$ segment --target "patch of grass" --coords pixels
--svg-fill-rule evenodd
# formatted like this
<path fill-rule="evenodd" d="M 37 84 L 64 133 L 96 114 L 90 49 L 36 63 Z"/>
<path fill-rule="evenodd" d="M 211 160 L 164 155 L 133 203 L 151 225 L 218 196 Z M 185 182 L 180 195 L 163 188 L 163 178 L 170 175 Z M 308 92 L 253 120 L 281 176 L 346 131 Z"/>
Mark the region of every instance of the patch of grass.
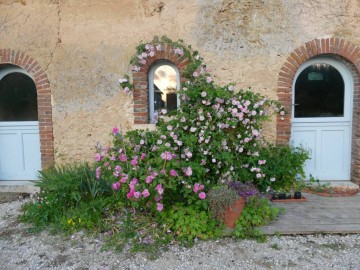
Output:
<path fill-rule="evenodd" d="M 342 250 L 345 248 L 345 245 L 340 243 L 323 243 L 325 244 L 321 244 L 321 247 L 337 251 Z"/>
<path fill-rule="evenodd" d="M 277 250 L 281 250 L 281 246 L 280 248 L 279 244 L 275 243 L 273 245 L 272 243 L 270 247 L 273 249 Z"/>

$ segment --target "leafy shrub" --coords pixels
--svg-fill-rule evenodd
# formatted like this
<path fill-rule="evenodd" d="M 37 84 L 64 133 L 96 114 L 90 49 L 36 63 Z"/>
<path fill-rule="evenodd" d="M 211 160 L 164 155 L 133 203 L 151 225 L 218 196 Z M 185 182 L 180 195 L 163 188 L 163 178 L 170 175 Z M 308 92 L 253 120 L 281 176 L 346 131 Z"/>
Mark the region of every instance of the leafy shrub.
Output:
<path fill-rule="evenodd" d="M 260 189 L 264 191 L 268 186 L 273 190 L 289 190 L 296 187 L 297 185 L 302 183 L 296 181 L 303 179 L 305 175 L 303 167 L 305 162 L 309 157 L 309 153 L 304 149 L 299 147 L 283 146 L 275 146 L 270 144 L 260 149 L 259 155 L 265 160 L 266 160 L 266 164 L 262 167 L 264 174 L 270 176 L 262 181 L 255 180 L 255 182 Z"/>
<path fill-rule="evenodd" d="M 214 220 L 209 212 L 205 211 L 199 211 L 196 207 L 192 206 L 185 207 L 184 205 L 178 204 L 177 205 L 173 205 L 172 209 L 168 211 L 161 214 L 162 219 L 160 223 L 166 224 L 169 228 L 176 236 L 177 239 L 190 243 L 196 238 L 201 239 L 207 239 L 222 235 L 218 226 L 218 222 Z"/>
<path fill-rule="evenodd" d="M 257 197 L 253 197 L 246 205 L 241 214 L 240 218 L 237 220 L 235 230 L 235 236 L 242 239 L 247 238 L 255 238 L 259 240 L 263 240 L 264 236 L 262 232 L 256 227 L 263 225 L 275 219 L 279 213 L 280 210 L 277 208 L 272 206 L 268 199 L 264 198 Z"/>
<path fill-rule="evenodd" d="M 28 222 L 32 222 L 38 230 L 50 224 L 60 227 L 64 229 L 73 227 L 76 222 L 84 224 L 87 228 L 91 227 L 86 222 L 94 223 L 94 219 L 99 220 L 99 208 L 103 207 L 105 203 L 101 201 L 101 195 L 109 195 L 113 192 L 106 182 L 96 180 L 94 170 L 90 168 L 87 164 L 79 165 L 65 165 L 61 167 L 50 168 L 39 173 L 39 180 L 34 184 L 42 189 L 33 202 L 32 201 L 23 206 L 25 211 L 22 220 Z M 74 218 L 71 214 L 75 214 Z"/>

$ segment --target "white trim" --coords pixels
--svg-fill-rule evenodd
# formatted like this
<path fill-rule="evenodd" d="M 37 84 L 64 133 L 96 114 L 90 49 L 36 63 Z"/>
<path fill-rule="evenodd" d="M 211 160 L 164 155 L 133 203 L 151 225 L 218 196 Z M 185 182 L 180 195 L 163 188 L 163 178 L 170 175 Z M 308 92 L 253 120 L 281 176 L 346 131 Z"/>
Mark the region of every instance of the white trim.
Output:
<path fill-rule="evenodd" d="M 148 77 L 149 91 L 148 99 L 149 117 L 150 123 L 156 123 L 157 121 L 154 116 L 154 75 L 157 68 L 161 66 L 166 65 L 170 66 L 175 70 L 176 74 L 176 79 L 177 99 L 177 106 L 179 109 L 180 103 L 179 95 L 178 91 L 180 90 L 180 73 L 176 65 L 171 62 L 172 61 L 166 60 L 160 60 L 155 63 L 155 64 L 151 66 Z"/>
<path fill-rule="evenodd" d="M 6 76 L 12 73 L 21 73 L 26 75 L 32 79 L 34 82 L 34 80 L 30 74 L 25 70 L 22 68 L 16 66 L 12 66 L 12 65 L 10 66 L 5 66 L 5 68 L 1 69 L 0 70 L 0 80 L 1 80 Z M 35 82 L 34 83 L 35 85 Z"/>
<path fill-rule="evenodd" d="M 39 126 L 39 121 L 5 121 L 1 122 L 0 120 L 0 127 L 11 127 L 22 126 L 20 127 L 27 126 Z"/>

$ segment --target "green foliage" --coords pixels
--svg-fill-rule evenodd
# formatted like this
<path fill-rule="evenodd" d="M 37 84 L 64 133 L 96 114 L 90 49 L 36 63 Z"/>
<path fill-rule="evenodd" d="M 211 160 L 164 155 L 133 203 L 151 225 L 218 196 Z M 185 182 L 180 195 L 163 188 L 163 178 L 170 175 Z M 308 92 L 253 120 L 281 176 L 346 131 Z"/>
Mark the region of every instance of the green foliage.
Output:
<path fill-rule="evenodd" d="M 161 214 L 162 219 L 162 223 L 167 225 L 171 231 L 175 234 L 177 239 L 191 244 L 195 238 L 202 239 L 208 239 L 216 237 L 221 235 L 221 230 L 219 229 L 218 222 L 211 216 L 209 212 L 205 211 L 198 211 L 197 207 L 191 206 L 185 207 L 180 204 L 176 204 L 178 205 L 173 205 L 172 209 L 168 211 Z"/>
<path fill-rule="evenodd" d="M 132 252 L 146 252 L 150 259 L 158 257 L 163 251 L 168 243 L 173 240 L 173 235 L 168 231 L 168 227 L 163 224 L 159 224 L 156 222 L 156 218 L 147 212 L 136 213 L 124 210 L 122 214 L 117 217 L 116 222 L 112 222 L 112 229 L 107 232 L 107 236 L 105 238 L 105 243 L 102 248 L 102 250 L 107 250 L 111 249 L 121 253 L 126 244 L 130 244 Z"/>
<path fill-rule="evenodd" d="M 261 148 L 259 154 L 267 162 L 262 168 L 262 172 L 266 174 L 268 177 L 259 181 L 255 180 L 256 184 L 260 190 L 265 191 L 267 187 L 271 187 L 272 190 L 281 190 L 288 191 L 292 189 L 297 189 L 297 185 L 301 185 L 301 181 L 305 176 L 303 167 L 306 160 L 309 159 L 309 155 L 307 151 L 302 148 L 298 147 L 295 148 L 290 146 L 275 146 L 270 144 Z"/>
<path fill-rule="evenodd" d="M 40 172 L 39 179 L 35 184 L 42 189 L 35 200 L 24 205 L 25 211 L 21 219 L 25 222 L 30 222 L 34 224 L 36 230 L 40 230 L 49 225 L 66 230 L 71 230 L 75 228 L 93 228 L 100 221 L 102 210 L 110 201 L 106 201 L 106 196 L 112 194 L 112 191 L 106 182 L 96 180 L 94 170 L 90 168 L 86 163 L 79 165 L 67 165 L 60 167 L 53 168 Z M 107 200 L 113 201 L 113 197 Z"/>
<path fill-rule="evenodd" d="M 235 235 L 236 237 L 241 239 L 248 238 L 252 238 L 256 239 L 260 241 L 264 241 L 265 237 L 261 230 L 256 228 L 267 223 L 273 220 L 279 215 L 280 209 L 272 206 L 268 199 L 265 198 L 253 197 L 246 205 L 240 217 L 236 222 Z"/>

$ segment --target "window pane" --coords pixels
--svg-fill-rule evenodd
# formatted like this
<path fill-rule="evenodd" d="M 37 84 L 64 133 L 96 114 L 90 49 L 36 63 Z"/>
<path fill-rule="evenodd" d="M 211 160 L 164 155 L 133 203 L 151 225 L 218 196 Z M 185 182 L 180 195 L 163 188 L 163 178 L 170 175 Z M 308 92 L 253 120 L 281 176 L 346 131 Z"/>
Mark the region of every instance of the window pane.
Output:
<path fill-rule="evenodd" d="M 340 117 L 344 116 L 344 82 L 342 76 L 335 68 L 330 65 L 322 63 L 318 63 L 310 66 L 303 71 L 301 73 L 298 77 L 295 84 L 295 100 L 294 117 Z"/>
<path fill-rule="evenodd" d="M 173 111 L 177 109 L 177 76 L 176 72 L 174 68 L 168 65 L 162 65 L 156 69 L 154 75 L 154 114 L 156 115 L 160 110 L 164 108 L 168 111 Z"/>
<path fill-rule="evenodd" d="M 5 76 L 0 82 L 0 121 L 38 121 L 37 104 L 37 99 L 36 88 L 34 83 L 32 79 L 26 75 L 21 73 L 12 73 Z"/>

